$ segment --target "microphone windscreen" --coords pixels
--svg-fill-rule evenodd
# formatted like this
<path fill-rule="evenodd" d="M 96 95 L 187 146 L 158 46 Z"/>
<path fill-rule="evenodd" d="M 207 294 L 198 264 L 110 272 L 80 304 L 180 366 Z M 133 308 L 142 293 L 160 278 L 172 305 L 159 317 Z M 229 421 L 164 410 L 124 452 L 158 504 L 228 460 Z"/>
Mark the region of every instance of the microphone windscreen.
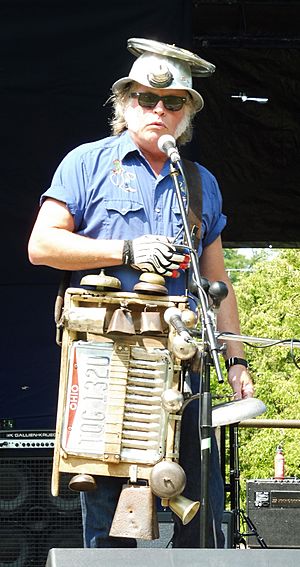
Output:
<path fill-rule="evenodd" d="M 161 136 L 158 141 L 158 147 L 160 151 L 167 153 L 168 149 L 171 148 L 176 148 L 176 142 L 174 137 L 170 135 L 166 134 L 162 136 Z"/>

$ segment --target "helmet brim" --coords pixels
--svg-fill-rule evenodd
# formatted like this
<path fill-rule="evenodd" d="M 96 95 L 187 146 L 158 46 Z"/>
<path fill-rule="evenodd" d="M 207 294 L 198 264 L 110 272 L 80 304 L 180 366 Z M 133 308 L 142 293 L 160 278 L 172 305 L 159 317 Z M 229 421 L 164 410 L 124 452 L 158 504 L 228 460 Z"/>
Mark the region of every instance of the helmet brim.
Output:
<path fill-rule="evenodd" d="M 204 101 L 201 95 L 194 89 L 189 88 L 185 87 L 186 88 L 181 88 L 177 86 L 172 86 L 168 87 L 165 87 L 164 90 L 168 90 L 171 89 L 187 91 L 191 96 L 195 106 L 195 110 L 198 112 L 202 109 L 204 105 Z M 129 84 L 133 82 L 138 82 L 144 86 L 151 88 L 153 88 L 149 83 L 145 85 L 145 82 L 135 81 L 130 77 L 123 77 L 115 82 L 112 86 L 112 91 L 115 95 L 117 93 Z"/>

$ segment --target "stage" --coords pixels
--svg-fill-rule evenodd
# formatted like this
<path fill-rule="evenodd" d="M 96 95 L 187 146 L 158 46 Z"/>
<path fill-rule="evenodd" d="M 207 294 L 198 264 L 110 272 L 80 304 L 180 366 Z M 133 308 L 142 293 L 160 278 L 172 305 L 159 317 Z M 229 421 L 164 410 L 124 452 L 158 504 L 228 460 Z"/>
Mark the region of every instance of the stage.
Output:
<path fill-rule="evenodd" d="M 156 565 L 162 567 L 182 567 L 185 563 L 189 567 L 197 567 L 201 566 L 208 567 L 282 567 L 283 563 L 285 567 L 299 567 L 300 561 L 300 550 L 248 550 L 227 549 L 221 550 L 201 549 L 105 549 L 51 549 L 45 567 L 67 567 L 71 564 L 81 567 L 105 566 L 118 567 L 132 567 L 132 565 L 146 567 L 152 567 Z"/>

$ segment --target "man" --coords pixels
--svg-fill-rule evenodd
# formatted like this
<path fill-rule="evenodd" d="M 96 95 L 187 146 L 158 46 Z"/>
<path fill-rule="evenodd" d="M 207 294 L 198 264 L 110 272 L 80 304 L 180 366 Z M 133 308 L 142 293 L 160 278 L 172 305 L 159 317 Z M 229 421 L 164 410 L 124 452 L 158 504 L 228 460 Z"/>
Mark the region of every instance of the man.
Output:
<path fill-rule="evenodd" d="M 185 294 L 185 269 L 189 266 L 181 245 L 183 241 L 182 220 L 170 171 L 170 162 L 165 152 L 159 149 L 158 142 L 161 136 L 167 134 L 173 136 L 179 146 L 190 140 L 192 131 L 191 120 L 203 106 L 203 98 L 192 86 L 192 66 L 188 56 L 184 61 L 180 50 L 172 47 L 171 56 L 162 54 L 158 42 L 150 42 L 154 49 L 142 49 L 128 76 L 114 82 L 111 99 L 114 109 L 112 124 L 112 136 L 98 141 L 81 145 L 66 156 L 55 173 L 51 186 L 42 196 L 42 205 L 29 241 L 29 257 L 32 264 L 45 265 L 72 272 L 71 285 L 79 285 L 82 275 L 104 268 L 106 273 L 120 278 L 123 291 L 131 291 L 142 270 L 157 272 L 163 275 L 170 295 Z M 233 290 L 224 268 L 221 233 L 227 221 L 221 210 L 221 197 L 216 179 L 208 170 L 197 164 L 202 180 L 202 232 L 199 250 L 201 275 L 212 281 L 224 281 L 228 287 L 228 297 L 222 302 L 218 318 L 218 330 L 239 334 L 238 310 Z M 109 530 L 123 480 L 109 477 L 97 477 L 97 490 L 81 494 L 85 545 L 89 547 L 136 547 L 136 540 L 110 537 Z M 200 475 L 197 404 L 190 404 L 184 415 L 181 438 L 181 463 L 187 475 L 186 495 L 194 500 L 199 499 Z M 223 486 L 219 468 L 216 444 L 213 436 L 210 472 L 209 547 L 222 547 L 224 540 L 221 528 L 223 505 Z M 237 399 L 253 396 L 253 387 L 241 343 L 230 341 L 227 348 L 228 378 Z M 199 547 L 199 517 L 199 513 L 186 527 L 176 520 L 173 547 Z M 200 378 L 194 376 L 192 387 L 196 390 Z"/>

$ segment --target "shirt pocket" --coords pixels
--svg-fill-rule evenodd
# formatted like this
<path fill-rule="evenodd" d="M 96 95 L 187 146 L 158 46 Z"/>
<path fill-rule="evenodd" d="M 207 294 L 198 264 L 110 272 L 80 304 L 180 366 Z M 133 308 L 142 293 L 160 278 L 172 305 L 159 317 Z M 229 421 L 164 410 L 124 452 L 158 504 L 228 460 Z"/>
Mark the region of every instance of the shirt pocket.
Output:
<path fill-rule="evenodd" d="M 134 238 L 150 232 L 149 224 L 147 221 L 143 203 L 138 201 L 122 200 L 106 200 L 105 203 L 107 220 L 106 225 L 106 238 L 111 239 L 132 239 Z"/>

